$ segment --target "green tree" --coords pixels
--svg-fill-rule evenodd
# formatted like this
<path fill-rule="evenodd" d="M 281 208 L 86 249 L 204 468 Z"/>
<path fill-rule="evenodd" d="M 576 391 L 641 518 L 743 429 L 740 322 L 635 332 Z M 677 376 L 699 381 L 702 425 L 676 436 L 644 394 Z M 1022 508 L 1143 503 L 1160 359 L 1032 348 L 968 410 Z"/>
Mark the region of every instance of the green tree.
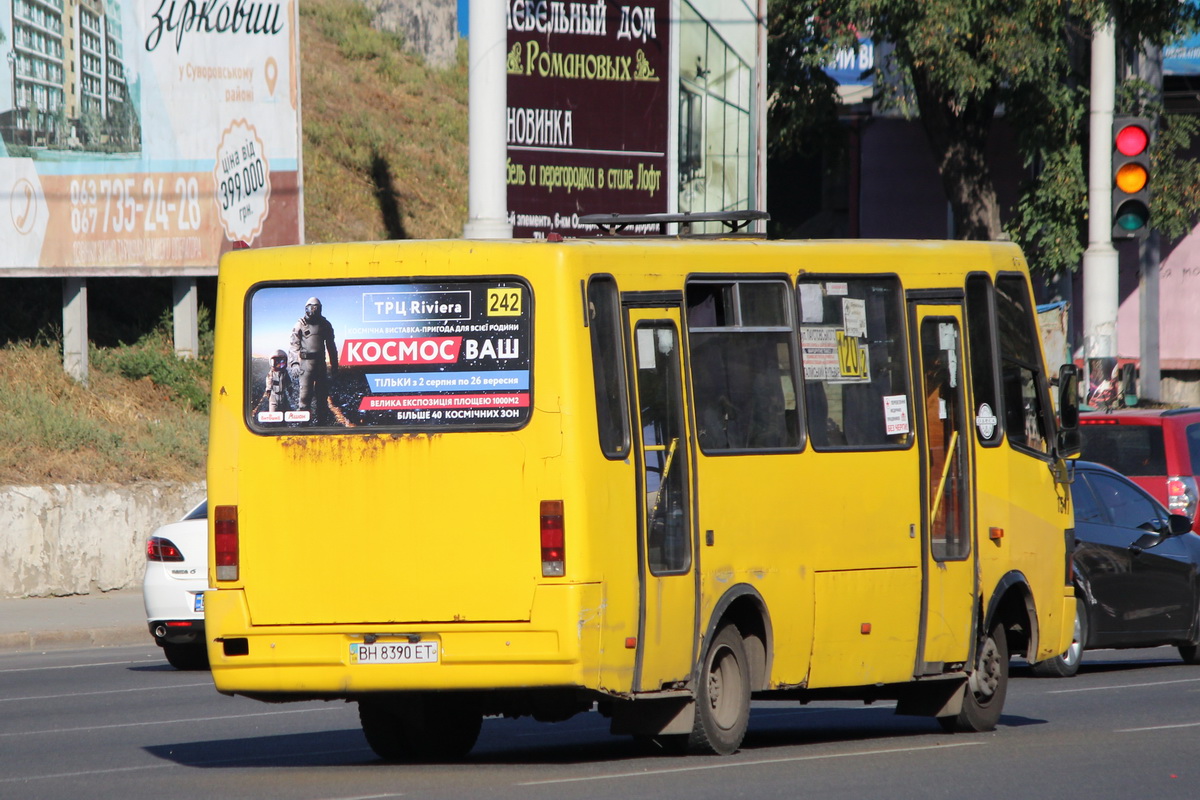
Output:
<path fill-rule="evenodd" d="M 68 122 L 65 105 L 61 101 L 53 116 L 53 144 L 57 147 L 62 145 L 68 134 L 67 129 Z"/>
<path fill-rule="evenodd" d="M 81 116 L 81 121 L 84 134 L 85 143 L 88 149 L 98 149 L 103 129 L 104 122 L 99 113 L 94 107 L 88 107 Z"/>
<path fill-rule="evenodd" d="M 805 137 L 827 142 L 832 131 L 828 79 L 815 74 L 836 48 L 850 45 L 860 30 L 891 49 L 877 66 L 877 103 L 918 117 L 936 163 L 960 239 L 996 239 L 1006 234 L 1018 241 L 1039 268 L 1052 273 L 1078 265 L 1086 237 L 1086 195 L 1087 97 L 1090 35 L 1094 25 L 1111 13 L 1116 20 L 1123 52 L 1133 53 L 1147 44 L 1160 44 L 1196 24 L 1197 8 L 1174 0 L 1078 0 L 1072 3 L 1048 0 L 775 0 L 770 4 L 771 139 L 782 152 L 795 151 Z M 997 118 L 1002 113 L 1014 133 L 1016 148 L 1028 171 L 1015 208 L 1002 210 L 984 152 Z M 1196 171 L 1181 161 L 1177 172 L 1156 166 L 1155 225 L 1169 235 L 1165 220 L 1189 220 L 1199 207 L 1177 208 L 1164 216 L 1160 196 L 1182 201 L 1196 196 L 1195 187 L 1166 186 L 1168 176 L 1185 180 Z M 1163 130 L 1172 132 L 1173 160 L 1184 145 L 1188 127 L 1167 119 Z"/>

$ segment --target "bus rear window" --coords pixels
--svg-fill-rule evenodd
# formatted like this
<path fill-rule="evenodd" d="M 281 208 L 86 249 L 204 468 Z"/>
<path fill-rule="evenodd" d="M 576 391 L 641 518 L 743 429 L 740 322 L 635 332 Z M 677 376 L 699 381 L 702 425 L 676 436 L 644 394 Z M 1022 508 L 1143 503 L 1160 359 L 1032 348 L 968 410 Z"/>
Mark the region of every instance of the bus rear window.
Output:
<path fill-rule="evenodd" d="M 401 430 L 514 428 L 526 424 L 531 411 L 532 296 L 527 284 L 513 277 L 465 281 L 259 285 L 247 297 L 246 378 L 246 417 L 251 429 L 261 433 L 337 432 L 357 428 Z"/>

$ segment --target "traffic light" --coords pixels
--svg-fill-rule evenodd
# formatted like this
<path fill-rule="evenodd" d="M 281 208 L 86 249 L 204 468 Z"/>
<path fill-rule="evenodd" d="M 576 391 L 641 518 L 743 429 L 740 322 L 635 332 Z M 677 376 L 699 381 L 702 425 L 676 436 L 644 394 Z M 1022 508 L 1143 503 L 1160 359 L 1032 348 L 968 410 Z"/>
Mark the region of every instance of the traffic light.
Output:
<path fill-rule="evenodd" d="M 1144 238 L 1149 232 L 1150 200 L 1149 180 L 1150 176 L 1149 148 L 1152 128 L 1147 118 L 1118 116 L 1114 119 L 1113 140 L 1112 239 Z"/>

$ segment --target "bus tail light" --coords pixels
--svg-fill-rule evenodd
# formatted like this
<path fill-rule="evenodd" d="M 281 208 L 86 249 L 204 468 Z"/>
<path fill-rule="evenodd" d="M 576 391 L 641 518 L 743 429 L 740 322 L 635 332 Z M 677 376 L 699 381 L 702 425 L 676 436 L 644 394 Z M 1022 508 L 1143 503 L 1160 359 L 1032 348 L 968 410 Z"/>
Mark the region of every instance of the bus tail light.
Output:
<path fill-rule="evenodd" d="M 540 540 L 542 573 L 543 577 L 561 577 L 565 575 L 565 547 L 563 505 L 562 500 L 543 500 L 540 504 Z"/>
<path fill-rule="evenodd" d="M 216 579 L 220 581 L 234 581 L 239 579 L 239 536 L 237 506 L 216 506 L 214 512 L 214 535 L 216 574 Z"/>
<path fill-rule="evenodd" d="M 1168 501 L 1168 510 L 1172 513 L 1182 514 L 1190 518 L 1194 518 L 1196 510 L 1197 492 L 1197 486 L 1194 477 L 1188 476 L 1172 476 L 1167 479 Z"/>

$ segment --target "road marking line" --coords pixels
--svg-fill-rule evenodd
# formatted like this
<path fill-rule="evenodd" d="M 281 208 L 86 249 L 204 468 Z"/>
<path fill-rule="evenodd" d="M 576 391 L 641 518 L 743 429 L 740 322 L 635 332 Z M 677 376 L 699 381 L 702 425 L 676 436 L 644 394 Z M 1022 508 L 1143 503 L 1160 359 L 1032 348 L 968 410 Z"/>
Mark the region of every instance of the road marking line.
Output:
<path fill-rule="evenodd" d="M 195 718 L 162 720 L 71 728 L 53 729 L 34 731 L 0 732 L 0 737 L 25 736 L 43 734 L 58 734 L 70 732 L 82 732 L 155 725 L 191 723 L 251 718 L 276 715 L 306 713 L 337 710 L 342 710 L 342 706 L 317 708 L 289 710 Z"/>
<path fill-rule="evenodd" d="M 1200 722 L 1194 723 L 1185 723 L 1125 729 L 1118 729 L 1114 731 L 1119 733 L 1132 732 L 1141 732 L 1183 728 L 1196 727 L 1200 726 Z"/>
<path fill-rule="evenodd" d="M 858 752 L 800 756 L 772 759 L 764 759 L 714 764 L 705 764 L 693 766 L 604 775 L 522 782 L 515 785 L 524 786 L 557 784 L 626 778 L 643 777 L 717 769 L 778 764 L 838 758 L 915 752 L 944 749 L 952 747 L 979 746 L 984 742 L 960 742 L 919 747 L 895 748 Z"/>
<path fill-rule="evenodd" d="M 8 668 L 0 669 L 0 674 L 5 673 L 30 672 L 41 672 L 53 670 L 72 669 L 117 665 L 161 663 L 165 664 L 161 659 L 148 657 L 141 660 L 120 661 L 112 662 L 100 662 L 84 664 L 64 665 L 37 667 L 15 668 Z"/>
<path fill-rule="evenodd" d="M 48 779 L 70 778 L 168 768 L 182 766 L 177 761 L 136 766 L 48 774 L 5 778 L 0 778 L 0 784 Z M 198 767 L 249 762 L 265 758 L 288 758 L 307 757 L 362 752 L 368 748 L 343 748 L 343 749 L 277 754 L 258 754 L 249 756 L 191 762 L 185 766 Z M 404 795 L 379 795 L 371 797 L 396 797 Z M 356 800 L 356 798 L 346 798 L 343 800 Z"/>
<path fill-rule="evenodd" d="M 1090 687 L 1071 689 L 1051 690 L 1046 693 L 1050 694 L 1074 693 L 1094 691 L 1115 690 L 1130 688 L 1150 687 L 1186 683 L 1200 682 L 1200 678 L 1194 678 L 1192 679 L 1186 679 L 1167 681 L 1130 684 L 1125 684 L 1114 686 Z"/>
<path fill-rule="evenodd" d="M 213 682 L 209 682 L 182 684 L 158 687 L 142 687 L 126 689 L 75 693 L 41 696 L 11 697 L 0 697 L 0 702 L 45 700 L 90 696 L 134 692 L 142 693 L 156 691 L 173 690 L 183 688 L 191 688 L 204 686 L 213 687 Z"/>

